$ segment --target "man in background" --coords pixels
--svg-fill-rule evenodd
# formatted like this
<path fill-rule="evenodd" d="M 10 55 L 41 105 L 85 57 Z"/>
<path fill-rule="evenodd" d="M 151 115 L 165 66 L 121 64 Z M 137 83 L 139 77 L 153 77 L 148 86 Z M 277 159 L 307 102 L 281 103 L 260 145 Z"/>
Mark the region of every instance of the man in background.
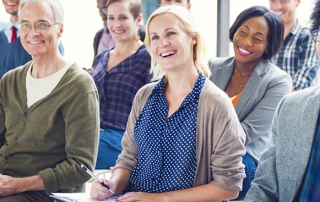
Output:
<path fill-rule="evenodd" d="M 163 6 L 169 4 L 175 3 L 179 4 L 189 10 L 190 10 L 191 6 L 190 0 L 161 0 L 161 6 Z"/>
<path fill-rule="evenodd" d="M 103 28 L 98 31 L 95 36 L 94 39 L 93 45 L 94 49 L 94 56 L 98 55 L 101 51 L 106 49 L 114 47 L 115 43 L 111 36 L 107 27 L 107 11 L 106 4 L 107 0 L 97 0 L 97 7 L 99 11 L 99 13 L 103 22 Z"/>
<path fill-rule="evenodd" d="M 26 52 L 22 45 L 20 41 L 19 22 L 17 12 L 18 14 L 18 9 L 20 2 L 19 0 L 1 0 L 4 6 L 7 13 L 10 14 L 10 20 L 7 24 L 4 29 L 0 30 L 0 78 L 8 71 L 24 64 L 32 59 L 30 55 Z M 64 55 L 64 48 L 60 42 L 59 49 L 61 54 Z"/>
<path fill-rule="evenodd" d="M 154 11 L 159 7 L 161 0 L 141 0 L 143 5 L 143 19 L 144 23 L 146 23 L 149 17 L 152 13 Z"/>
<path fill-rule="evenodd" d="M 271 59 L 274 64 L 291 75 L 293 82 L 293 91 L 303 89 L 308 87 L 313 86 L 318 84 L 319 70 L 319 60 L 315 48 L 315 43 L 312 39 L 312 37 L 308 28 L 301 25 L 298 21 L 296 16 L 297 8 L 302 0 L 269 0 L 269 8 L 274 11 L 280 15 L 284 22 L 284 26 L 285 30 L 284 35 L 284 42 L 282 47 L 278 54 Z"/>

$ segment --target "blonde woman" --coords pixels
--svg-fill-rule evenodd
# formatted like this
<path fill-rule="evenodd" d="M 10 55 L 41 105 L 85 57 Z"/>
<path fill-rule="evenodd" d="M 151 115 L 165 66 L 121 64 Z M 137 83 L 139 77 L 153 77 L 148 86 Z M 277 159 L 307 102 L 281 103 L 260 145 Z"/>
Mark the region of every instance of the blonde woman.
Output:
<path fill-rule="evenodd" d="M 245 136 L 228 96 L 213 84 L 208 78 L 211 73 L 201 55 L 203 42 L 190 12 L 180 6 L 172 5 L 158 8 L 151 16 L 146 26 L 146 44 L 151 53 L 153 79 L 158 81 L 147 85 L 139 90 L 135 98 L 122 143 L 123 151 L 119 156 L 115 168 L 109 181 L 104 180 L 116 194 L 125 193 L 117 200 L 124 201 L 220 201 L 236 198 L 241 188 L 244 175 L 244 166 L 241 162 L 241 157 L 245 154 L 244 141 Z M 92 198 L 102 200 L 113 195 L 98 183 L 94 182 L 91 191 Z"/>

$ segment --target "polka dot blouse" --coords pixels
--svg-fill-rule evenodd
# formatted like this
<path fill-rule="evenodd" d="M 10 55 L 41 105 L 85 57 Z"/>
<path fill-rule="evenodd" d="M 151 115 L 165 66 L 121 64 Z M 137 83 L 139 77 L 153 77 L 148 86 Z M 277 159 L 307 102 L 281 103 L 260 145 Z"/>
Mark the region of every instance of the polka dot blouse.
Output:
<path fill-rule="evenodd" d="M 193 186 L 197 164 L 196 157 L 196 125 L 198 105 L 200 93 L 205 81 L 205 78 L 201 73 L 191 93 L 184 99 L 178 110 L 167 119 L 168 107 L 165 96 L 165 87 L 164 78 L 155 86 L 134 127 L 134 136 L 136 141 L 138 152 L 138 160 L 130 178 L 130 185 L 125 192 L 137 191 L 158 193 L 189 188 Z"/>

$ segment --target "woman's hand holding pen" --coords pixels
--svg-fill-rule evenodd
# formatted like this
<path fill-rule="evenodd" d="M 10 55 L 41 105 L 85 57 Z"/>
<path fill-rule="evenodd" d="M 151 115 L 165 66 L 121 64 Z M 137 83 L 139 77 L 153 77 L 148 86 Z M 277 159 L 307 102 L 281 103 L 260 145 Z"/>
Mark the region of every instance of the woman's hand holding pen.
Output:
<path fill-rule="evenodd" d="M 104 199 L 109 198 L 115 194 L 111 192 L 105 187 L 103 186 L 99 183 L 100 182 L 94 181 L 92 183 L 90 194 L 91 197 L 96 200 L 106 200 Z M 109 186 L 111 190 L 115 190 L 115 187 L 112 182 L 109 181 L 104 179 L 103 182 L 104 183 Z"/>

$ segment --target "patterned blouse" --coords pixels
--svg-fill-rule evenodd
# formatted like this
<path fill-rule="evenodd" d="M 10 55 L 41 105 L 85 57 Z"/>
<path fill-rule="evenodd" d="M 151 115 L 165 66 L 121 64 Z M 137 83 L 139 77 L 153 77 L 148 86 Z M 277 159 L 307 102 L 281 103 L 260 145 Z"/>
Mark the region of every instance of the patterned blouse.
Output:
<path fill-rule="evenodd" d="M 125 192 L 140 191 L 158 193 L 189 188 L 193 186 L 197 164 L 196 157 L 196 126 L 198 106 L 200 93 L 206 79 L 201 73 L 191 93 L 184 99 L 178 110 L 173 113 L 169 118 L 167 118 L 168 110 L 168 105 L 165 96 L 165 85 L 164 78 L 156 85 L 147 102 L 135 125 L 134 132 L 134 136 L 136 141 L 138 152 L 138 160 L 130 178 L 130 184 Z"/>

